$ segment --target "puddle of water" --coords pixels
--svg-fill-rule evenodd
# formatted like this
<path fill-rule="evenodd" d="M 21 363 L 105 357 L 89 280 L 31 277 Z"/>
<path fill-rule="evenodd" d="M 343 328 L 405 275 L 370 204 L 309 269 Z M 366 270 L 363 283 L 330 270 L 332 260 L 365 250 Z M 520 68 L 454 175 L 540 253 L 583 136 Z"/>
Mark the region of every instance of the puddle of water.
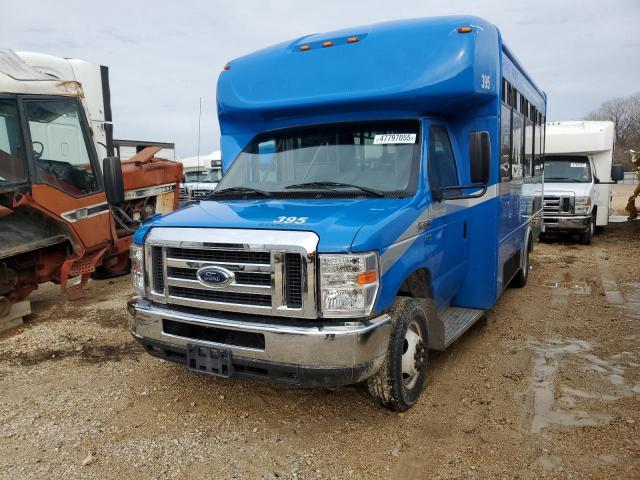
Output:
<path fill-rule="evenodd" d="M 580 411 L 564 410 L 556 406 L 555 393 L 556 375 L 563 357 L 577 354 L 591 349 L 591 345 L 587 342 L 579 340 L 572 340 L 564 344 L 554 343 L 543 345 L 538 345 L 533 348 L 539 353 L 535 361 L 531 387 L 533 391 L 533 414 L 531 419 L 530 432 L 538 433 L 550 425 L 572 426 L 589 426 L 608 422 L 611 417 Z M 569 408 L 576 404 L 574 400 L 569 400 L 565 394 L 563 402 Z"/>
<path fill-rule="evenodd" d="M 591 286 L 585 282 L 546 282 L 542 285 L 548 288 L 566 290 L 566 293 L 570 293 L 582 295 L 586 295 L 591 294 Z"/>
<path fill-rule="evenodd" d="M 629 385 L 624 376 L 625 368 L 619 361 L 624 357 L 634 357 L 630 351 L 612 356 L 610 360 L 605 360 L 591 353 L 592 346 L 588 341 L 576 340 L 556 341 L 542 343 L 533 341 L 531 345 L 536 354 L 531 382 L 532 404 L 529 429 L 533 433 L 539 433 L 544 429 L 553 425 L 568 426 L 583 426 L 607 423 L 613 418 L 604 414 L 575 410 L 577 398 L 594 401 L 608 402 L 640 393 L 640 384 Z M 615 395 L 598 392 L 589 392 L 562 385 L 559 399 L 555 398 L 557 373 L 562 362 L 570 358 L 585 362 L 583 370 L 593 373 L 613 385 Z M 634 364 L 629 362 L 629 367 Z"/>

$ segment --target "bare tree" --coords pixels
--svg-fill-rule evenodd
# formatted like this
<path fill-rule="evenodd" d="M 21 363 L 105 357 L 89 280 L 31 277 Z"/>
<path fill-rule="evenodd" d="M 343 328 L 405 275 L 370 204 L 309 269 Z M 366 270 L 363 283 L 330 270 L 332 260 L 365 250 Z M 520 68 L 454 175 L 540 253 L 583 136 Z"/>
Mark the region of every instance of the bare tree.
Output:
<path fill-rule="evenodd" d="M 608 120 L 614 122 L 616 126 L 616 161 L 624 164 L 627 169 L 631 169 L 632 165 L 630 161 L 630 155 L 624 152 L 630 149 L 640 151 L 640 94 L 636 94 L 628 97 L 611 99 L 603 103 L 595 110 L 590 113 L 586 116 L 586 120 Z"/>

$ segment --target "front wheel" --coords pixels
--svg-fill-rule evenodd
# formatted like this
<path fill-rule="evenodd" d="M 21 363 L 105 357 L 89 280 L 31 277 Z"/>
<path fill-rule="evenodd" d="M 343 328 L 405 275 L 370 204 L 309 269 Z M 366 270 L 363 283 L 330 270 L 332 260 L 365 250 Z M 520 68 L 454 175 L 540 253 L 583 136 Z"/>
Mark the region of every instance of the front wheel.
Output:
<path fill-rule="evenodd" d="M 428 355 L 427 313 L 421 303 L 416 299 L 405 297 L 399 297 L 396 301 L 390 312 L 392 319 L 392 327 L 385 359 L 379 371 L 366 381 L 366 387 L 369 394 L 377 403 L 386 408 L 397 411 L 406 411 L 417 402 L 425 386 Z"/>
<path fill-rule="evenodd" d="M 592 243 L 593 237 L 595 233 L 596 225 L 596 215 L 592 215 L 588 229 L 580 235 L 580 243 L 584 245 L 588 245 Z"/>

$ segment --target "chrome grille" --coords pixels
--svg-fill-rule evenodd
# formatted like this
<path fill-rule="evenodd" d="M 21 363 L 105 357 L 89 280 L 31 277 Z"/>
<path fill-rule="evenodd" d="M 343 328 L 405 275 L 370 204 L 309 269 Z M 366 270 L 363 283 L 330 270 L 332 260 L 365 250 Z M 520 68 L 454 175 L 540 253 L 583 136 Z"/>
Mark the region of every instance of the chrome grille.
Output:
<path fill-rule="evenodd" d="M 565 195 L 561 196 L 544 196 L 544 209 L 543 211 L 545 215 L 564 215 L 571 214 L 573 210 L 574 202 L 573 196 L 568 196 Z"/>
<path fill-rule="evenodd" d="M 316 318 L 315 273 L 315 261 L 318 236 L 311 232 L 291 231 L 176 228 L 153 228 L 145 241 L 146 266 L 149 289 L 149 299 L 160 303 L 214 310 L 309 318 Z M 197 275 L 197 270 L 209 266 L 219 266 L 233 273 L 233 280 L 226 285 L 212 286 L 200 281 Z"/>
<path fill-rule="evenodd" d="M 191 195 L 192 199 L 200 199 L 204 198 L 209 195 L 212 191 L 212 190 L 195 189 L 191 191 Z"/>

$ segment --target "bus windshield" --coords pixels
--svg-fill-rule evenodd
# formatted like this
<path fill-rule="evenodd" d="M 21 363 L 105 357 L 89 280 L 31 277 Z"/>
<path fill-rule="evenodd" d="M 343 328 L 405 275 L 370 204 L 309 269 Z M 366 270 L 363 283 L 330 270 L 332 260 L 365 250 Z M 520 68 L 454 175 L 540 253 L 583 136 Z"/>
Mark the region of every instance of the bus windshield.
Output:
<path fill-rule="evenodd" d="M 585 156 L 545 156 L 544 163 L 544 183 L 591 183 L 591 172 L 589 158 Z"/>
<path fill-rule="evenodd" d="M 381 196 L 405 196 L 416 190 L 420 153 L 420 126 L 418 121 L 386 121 L 375 122 L 326 125 L 282 130 L 259 135 L 240 153 L 218 185 L 217 191 L 239 189 L 253 189 L 270 193 L 320 192 L 327 195 L 337 192 L 342 196 L 351 192 L 361 195 L 374 192 Z"/>

